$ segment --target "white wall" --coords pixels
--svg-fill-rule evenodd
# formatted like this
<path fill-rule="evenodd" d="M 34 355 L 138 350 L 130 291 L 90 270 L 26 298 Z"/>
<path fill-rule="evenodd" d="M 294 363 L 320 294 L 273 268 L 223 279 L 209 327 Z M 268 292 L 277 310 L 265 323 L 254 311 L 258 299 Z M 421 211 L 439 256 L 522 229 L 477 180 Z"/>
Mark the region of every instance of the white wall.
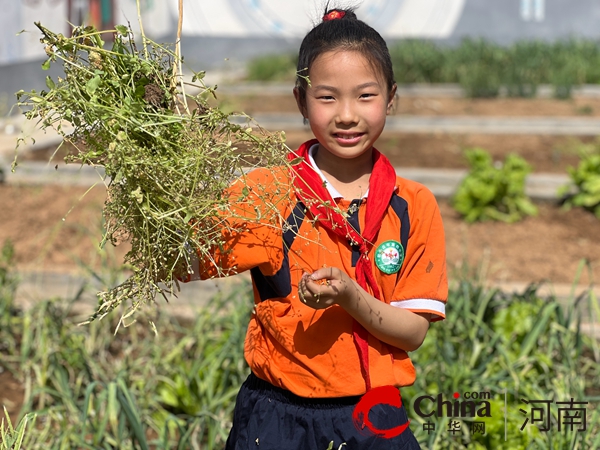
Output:
<path fill-rule="evenodd" d="M 325 2 L 318 0 L 312 1 L 294 0 L 236 0 L 192 1 L 188 0 L 184 5 L 184 34 L 199 36 L 245 37 L 261 37 L 266 36 L 302 38 L 321 18 Z M 387 38 L 417 37 L 446 38 L 450 36 L 464 8 L 465 0 L 363 0 L 357 10 L 358 17 L 371 25 Z M 177 0 L 169 0 L 173 16 L 177 15 Z M 331 2 L 337 4 L 344 2 Z"/>
<path fill-rule="evenodd" d="M 45 55 L 43 46 L 39 43 L 40 33 L 33 23 L 39 21 L 45 27 L 55 32 L 69 33 L 69 26 L 67 21 L 68 13 L 67 0 L 0 0 L 0 65 L 5 65 L 43 59 Z M 169 32 L 172 25 L 168 0 L 141 0 L 143 22 L 146 32 L 153 36 L 162 36 Z M 137 9 L 135 0 L 116 0 L 115 17 L 115 22 L 126 24 L 129 19 L 134 30 L 138 31 Z M 89 0 L 74 0 L 74 4 L 79 1 L 84 4 Z"/>
<path fill-rule="evenodd" d="M 184 0 L 184 14 L 183 29 L 184 35 L 211 37 L 247 37 L 302 38 L 322 16 L 325 0 Z M 463 11 L 466 0 L 363 0 L 357 11 L 358 16 L 374 27 L 386 38 L 421 37 L 444 39 L 451 35 Z M 68 0 L 0 0 L 0 65 L 4 65 L 44 59 L 44 51 L 39 42 L 39 33 L 32 23 L 39 21 L 52 31 L 68 33 Z M 178 0 L 140 0 L 145 31 L 149 36 L 160 37 L 172 32 L 178 13 Z M 134 30 L 138 29 L 136 0 L 115 0 L 114 22 L 126 24 L 128 20 Z M 74 5 L 79 5 L 84 11 L 89 0 L 72 0 Z M 27 31 L 16 36 L 22 29 Z M 331 4 L 344 3 L 340 1 Z"/>

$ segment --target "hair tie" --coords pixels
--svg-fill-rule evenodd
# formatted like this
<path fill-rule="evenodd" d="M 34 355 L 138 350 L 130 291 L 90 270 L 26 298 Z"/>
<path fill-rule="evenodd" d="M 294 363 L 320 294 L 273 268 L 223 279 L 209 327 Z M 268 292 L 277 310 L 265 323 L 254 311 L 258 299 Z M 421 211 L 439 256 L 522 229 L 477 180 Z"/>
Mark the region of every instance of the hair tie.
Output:
<path fill-rule="evenodd" d="M 333 10 L 327 14 L 323 16 L 323 21 L 328 21 L 337 19 L 341 19 L 346 15 L 345 11 Z"/>

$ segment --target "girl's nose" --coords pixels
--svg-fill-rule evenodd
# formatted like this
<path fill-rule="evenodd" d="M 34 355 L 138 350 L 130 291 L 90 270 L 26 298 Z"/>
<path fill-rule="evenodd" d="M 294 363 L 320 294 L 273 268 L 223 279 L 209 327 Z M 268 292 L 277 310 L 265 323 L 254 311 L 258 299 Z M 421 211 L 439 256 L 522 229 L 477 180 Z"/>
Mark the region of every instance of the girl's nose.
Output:
<path fill-rule="evenodd" d="M 339 108 L 336 117 L 336 122 L 343 124 L 352 124 L 358 122 L 355 109 L 352 106 L 351 102 L 340 102 Z"/>

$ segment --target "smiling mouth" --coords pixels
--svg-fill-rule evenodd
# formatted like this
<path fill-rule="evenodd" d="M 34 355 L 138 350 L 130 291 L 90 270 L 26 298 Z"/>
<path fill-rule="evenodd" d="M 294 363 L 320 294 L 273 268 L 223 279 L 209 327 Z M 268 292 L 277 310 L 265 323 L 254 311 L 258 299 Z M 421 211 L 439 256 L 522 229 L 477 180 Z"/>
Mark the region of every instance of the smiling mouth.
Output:
<path fill-rule="evenodd" d="M 335 133 L 334 136 L 339 139 L 348 140 L 352 140 L 360 137 L 364 134 L 363 133 L 347 134 L 343 134 Z"/>

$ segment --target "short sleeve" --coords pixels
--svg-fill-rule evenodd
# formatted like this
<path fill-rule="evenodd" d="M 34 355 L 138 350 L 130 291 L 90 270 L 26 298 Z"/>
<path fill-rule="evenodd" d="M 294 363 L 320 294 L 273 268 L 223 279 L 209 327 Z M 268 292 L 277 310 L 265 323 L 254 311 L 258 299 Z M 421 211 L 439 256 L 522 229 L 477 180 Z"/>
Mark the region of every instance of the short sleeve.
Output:
<path fill-rule="evenodd" d="M 220 229 L 221 245 L 215 245 L 207 252 L 197 251 L 192 266 L 193 274 L 184 281 L 190 281 L 196 279 L 206 279 L 237 274 L 253 268 L 258 267 L 264 275 L 272 275 L 280 268 L 283 258 L 283 247 L 281 223 L 281 216 L 289 200 L 289 188 L 286 183 L 286 177 L 272 169 L 258 169 L 232 183 L 226 194 L 230 200 L 227 209 L 215 220 Z"/>
<path fill-rule="evenodd" d="M 440 211 L 434 196 L 427 188 L 423 187 L 414 196 L 409 204 L 410 230 L 409 237 L 405 251 L 405 258 L 390 303 L 394 306 L 408 309 L 414 312 L 432 313 L 432 321 L 445 319 L 445 309 L 448 293 L 448 286 L 446 268 L 445 237 Z"/>

